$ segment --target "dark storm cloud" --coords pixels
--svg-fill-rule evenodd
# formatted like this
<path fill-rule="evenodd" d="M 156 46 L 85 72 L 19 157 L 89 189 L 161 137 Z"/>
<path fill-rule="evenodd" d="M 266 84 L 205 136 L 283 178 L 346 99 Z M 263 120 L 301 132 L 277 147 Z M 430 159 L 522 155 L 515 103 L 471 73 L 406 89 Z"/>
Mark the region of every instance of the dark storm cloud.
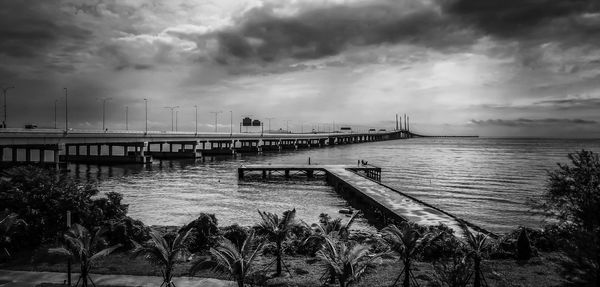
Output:
<path fill-rule="evenodd" d="M 72 49 L 79 50 L 80 47 L 72 47 L 90 37 L 90 32 L 69 21 L 70 15 L 59 9 L 60 6 L 58 1 L 50 0 L 46 1 L 24 0 L 22 1 L 0 1 L 0 46 L 0 55 L 16 58 L 29 58 L 44 57 L 48 51 L 64 44 L 69 44 L 68 49 Z"/>
<path fill-rule="evenodd" d="M 598 0 L 454 0 L 446 1 L 445 10 L 449 13 L 453 14 L 485 31 L 496 35 L 513 37 L 528 31 L 532 28 L 549 21 L 556 19 L 584 13 L 598 12 L 600 7 Z"/>
<path fill-rule="evenodd" d="M 382 44 L 409 43 L 445 51 L 455 51 L 463 49 L 482 37 L 490 35 L 501 38 L 511 38 L 523 43 L 530 42 L 534 45 L 544 41 L 570 42 L 569 45 L 579 45 L 585 38 L 600 33 L 600 21 L 586 22 L 580 19 L 584 15 L 600 11 L 599 0 L 450 0 L 428 3 L 416 0 L 377 0 L 364 4 L 346 4 L 304 8 L 292 16 L 282 16 L 275 13 L 275 8 L 268 5 L 251 10 L 238 19 L 233 28 L 215 33 L 220 49 L 216 60 L 223 64 L 234 64 L 239 60 L 258 60 L 264 62 L 272 62 L 285 58 L 312 59 L 339 54 L 350 47 Z M 527 54 L 530 47 L 525 45 L 513 52 Z M 538 56 L 533 58 L 528 61 L 537 61 Z"/>
<path fill-rule="evenodd" d="M 471 120 L 470 123 L 475 125 L 482 126 L 498 126 L 521 127 L 533 126 L 546 125 L 569 125 L 569 126 L 582 124 L 586 125 L 593 124 L 597 124 L 598 122 L 593 120 L 575 119 L 560 119 L 556 118 L 536 119 L 518 118 L 520 119 L 509 120 L 499 119 L 477 120 Z"/>
<path fill-rule="evenodd" d="M 545 107 L 551 107 L 564 110 L 569 109 L 579 109 L 583 108 L 590 109 L 600 109 L 600 98 L 575 98 L 571 99 L 547 100 L 537 102 L 533 105 L 537 105 Z"/>
<path fill-rule="evenodd" d="M 381 0 L 367 4 L 335 5 L 308 8 L 294 16 L 280 16 L 275 13 L 273 7 L 267 6 L 254 9 L 248 12 L 239 20 L 234 28 L 216 33 L 220 49 L 218 59 L 220 63 L 227 63 L 232 59 L 255 59 L 267 62 L 275 61 L 283 58 L 312 59 L 338 54 L 349 47 L 403 42 L 412 43 L 443 49 L 447 47 L 459 47 L 472 43 L 474 39 L 472 35 L 453 24 L 434 6 L 414 1 L 403 1 Z"/>

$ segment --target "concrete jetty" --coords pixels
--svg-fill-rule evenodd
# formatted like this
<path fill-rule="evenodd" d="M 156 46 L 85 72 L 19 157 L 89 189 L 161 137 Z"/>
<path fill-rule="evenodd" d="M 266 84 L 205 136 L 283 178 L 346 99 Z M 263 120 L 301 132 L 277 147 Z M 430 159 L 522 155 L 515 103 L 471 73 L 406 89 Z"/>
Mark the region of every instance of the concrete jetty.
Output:
<path fill-rule="evenodd" d="M 272 176 L 282 172 L 286 177 L 290 177 L 290 172 L 296 172 L 311 177 L 316 172 L 323 172 L 327 181 L 336 191 L 345 197 L 359 201 L 361 205 L 366 205 L 368 210 L 378 212 L 385 225 L 387 220 L 396 221 L 408 221 L 427 226 L 432 226 L 443 224 L 452 229 L 457 237 L 464 238 L 466 227 L 472 232 L 482 232 L 494 238 L 496 235 L 484 229 L 474 225 L 438 208 L 397 190 L 380 182 L 381 176 L 381 168 L 369 165 L 351 166 L 343 165 L 249 165 L 238 168 L 238 177 L 243 180 L 248 174 L 259 172 L 265 179 L 268 174 Z"/>

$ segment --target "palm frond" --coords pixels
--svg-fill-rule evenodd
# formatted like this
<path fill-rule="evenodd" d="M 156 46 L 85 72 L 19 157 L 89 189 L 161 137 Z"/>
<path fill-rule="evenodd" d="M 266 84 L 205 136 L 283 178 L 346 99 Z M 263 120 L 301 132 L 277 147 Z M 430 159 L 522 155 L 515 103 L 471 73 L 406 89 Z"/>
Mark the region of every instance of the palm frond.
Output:
<path fill-rule="evenodd" d="M 56 248 L 50 248 L 48 249 L 48 253 L 57 255 L 68 256 L 73 256 L 73 253 L 67 249 L 63 247 L 60 247 Z"/>
<path fill-rule="evenodd" d="M 106 248 L 96 253 L 89 258 L 90 262 L 92 262 L 99 258 L 108 256 L 110 254 L 123 245 L 121 244 L 116 244 L 116 245 Z"/>

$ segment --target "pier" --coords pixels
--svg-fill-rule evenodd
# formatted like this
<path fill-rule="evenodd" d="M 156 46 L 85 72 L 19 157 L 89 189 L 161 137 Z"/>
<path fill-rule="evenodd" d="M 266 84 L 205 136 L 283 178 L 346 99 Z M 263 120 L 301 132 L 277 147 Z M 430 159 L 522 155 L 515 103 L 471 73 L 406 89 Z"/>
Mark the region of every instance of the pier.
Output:
<path fill-rule="evenodd" d="M 209 156 L 244 154 L 286 150 L 312 149 L 345 144 L 355 144 L 380 141 L 412 138 L 412 133 L 406 130 L 402 130 L 356 133 L 352 132 L 317 133 L 222 133 L 114 131 L 65 131 L 53 129 L 0 129 L 0 164 L 8 165 L 21 164 L 37 164 L 56 165 L 72 162 L 95 164 L 145 164 L 152 163 L 153 159 L 192 159 Z"/>
<path fill-rule="evenodd" d="M 497 235 L 463 220 L 438 208 L 391 187 L 381 183 L 381 168 L 369 165 L 358 165 L 354 166 L 344 165 L 249 165 L 238 168 L 238 177 L 242 180 L 250 175 L 258 173 L 264 179 L 282 174 L 288 179 L 294 173 L 311 178 L 317 173 L 324 175 L 328 184 L 332 186 L 339 193 L 352 203 L 360 206 L 364 210 L 374 216 L 385 225 L 396 222 L 408 221 L 427 226 L 445 225 L 452 229 L 457 237 L 463 238 L 465 234 L 464 227 L 473 232 L 480 232 L 497 239 Z"/>

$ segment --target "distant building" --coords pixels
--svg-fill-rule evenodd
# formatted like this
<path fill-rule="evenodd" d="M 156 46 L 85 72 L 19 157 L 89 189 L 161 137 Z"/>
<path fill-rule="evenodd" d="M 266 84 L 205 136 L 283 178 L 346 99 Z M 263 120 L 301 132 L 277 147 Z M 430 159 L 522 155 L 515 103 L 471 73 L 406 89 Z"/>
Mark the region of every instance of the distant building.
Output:
<path fill-rule="evenodd" d="M 261 122 L 258 120 L 253 120 L 252 122 L 252 126 L 261 126 Z"/>
<path fill-rule="evenodd" d="M 242 121 L 242 126 L 252 126 L 252 119 L 248 118 L 250 117 L 245 117 Z"/>

